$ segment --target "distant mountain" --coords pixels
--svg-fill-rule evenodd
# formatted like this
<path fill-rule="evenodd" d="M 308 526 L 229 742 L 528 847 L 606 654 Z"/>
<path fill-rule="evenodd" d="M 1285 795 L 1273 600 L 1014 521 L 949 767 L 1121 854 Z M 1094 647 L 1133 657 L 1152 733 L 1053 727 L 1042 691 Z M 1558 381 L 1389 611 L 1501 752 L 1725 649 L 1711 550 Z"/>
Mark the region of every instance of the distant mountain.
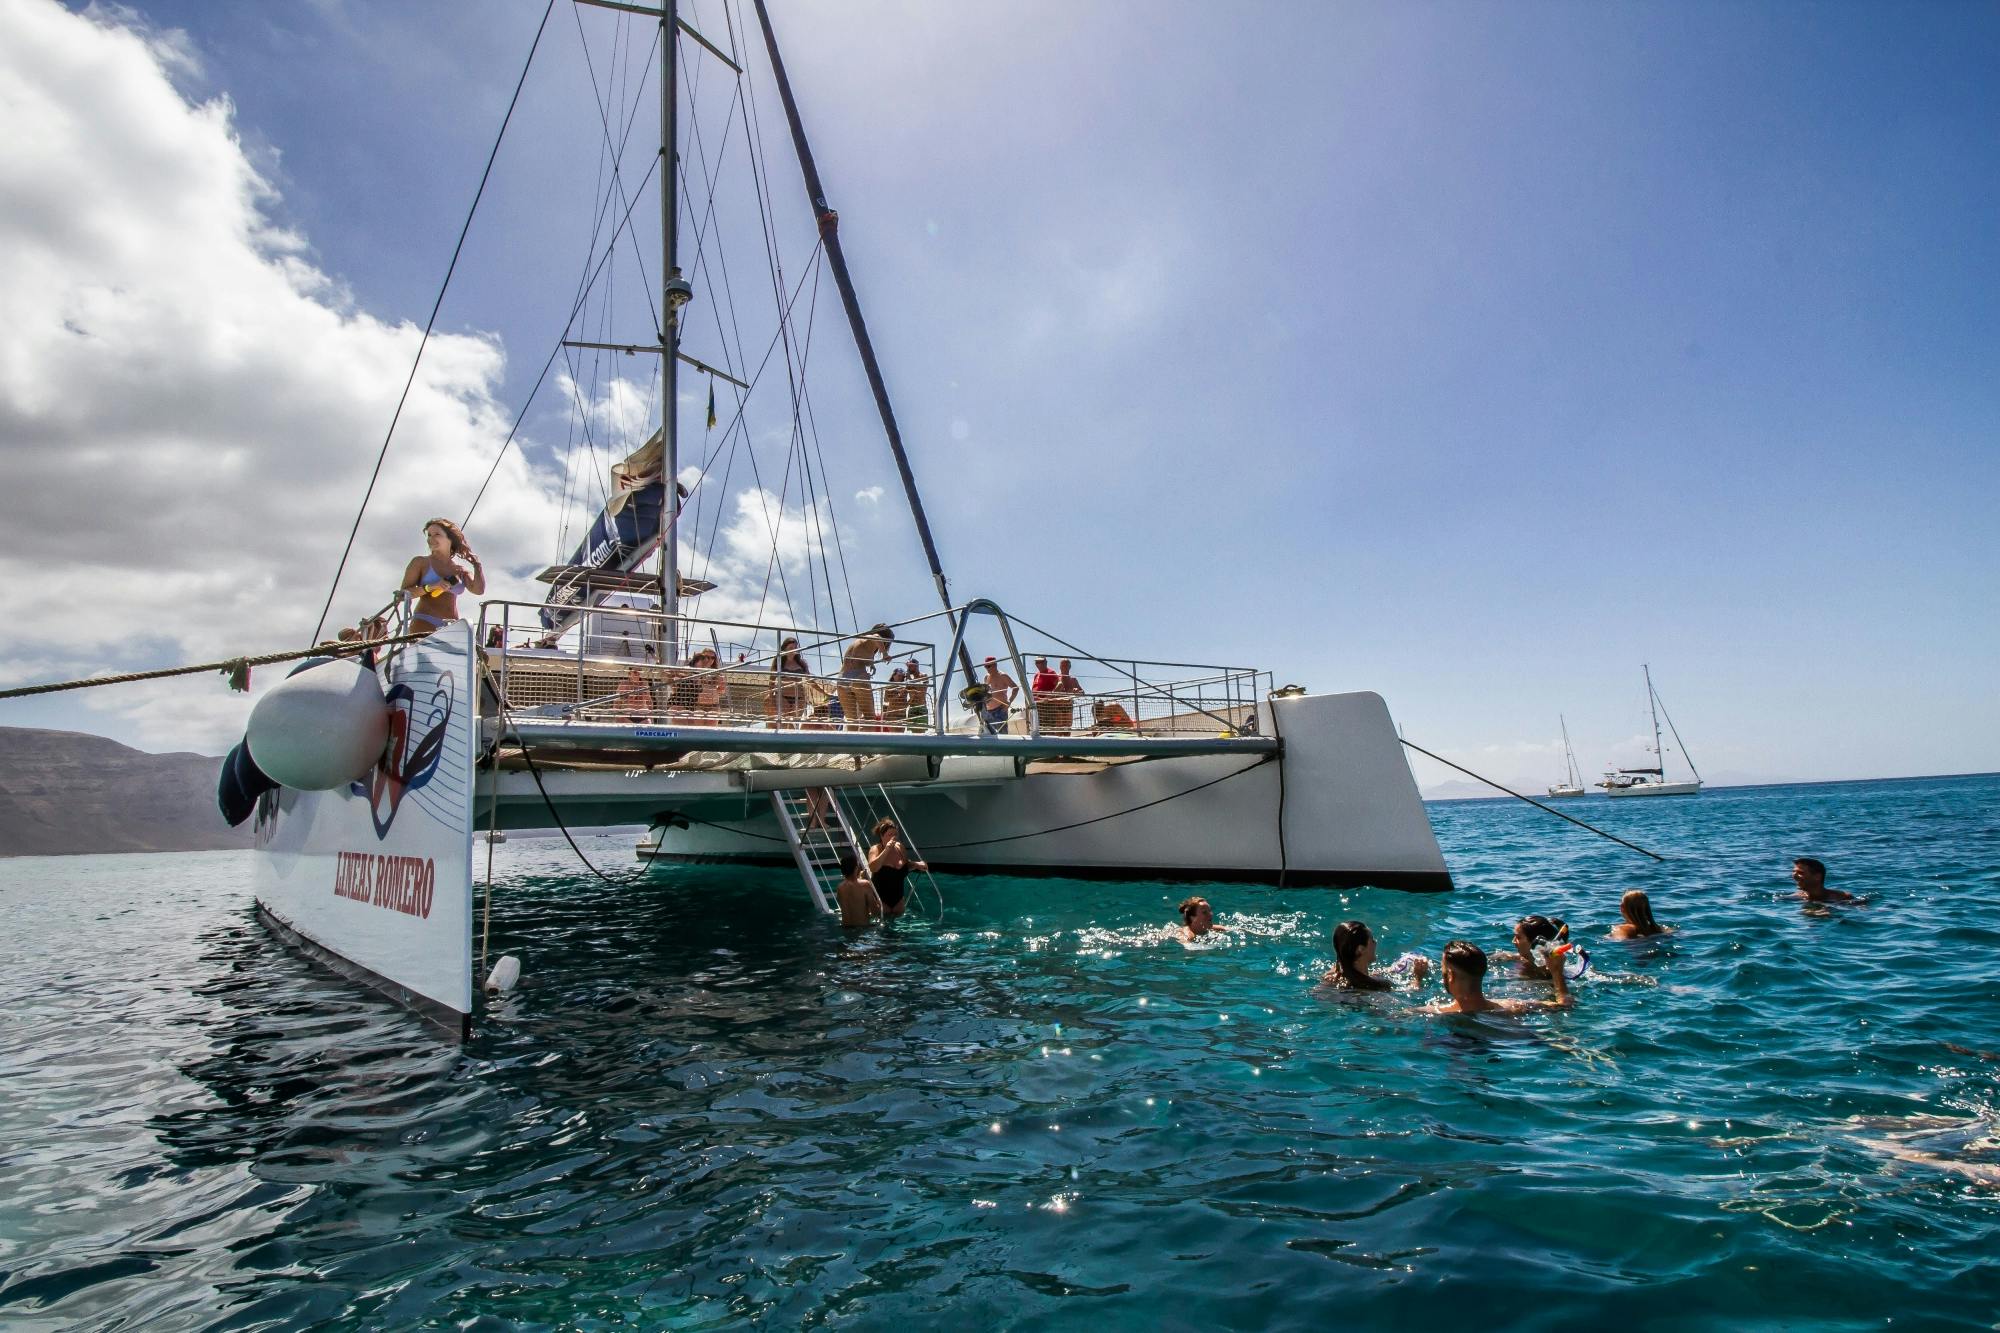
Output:
<path fill-rule="evenodd" d="M 0 727 L 0 856 L 179 851 L 247 848 L 252 844 L 249 824 L 233 830 L 223 823 L 214 798 L 221 759 L 189 753 L 151 754 L 94 735 L 65 731 Z"/>
<path fill-rule="evenodd" d="M 1427 800 L 1455 800 L 1504 796 L 1502 792 L 1484 783 L 1463 779 L 1453 779 L 1429 787 L 1421 788 L 1420 796 Z"/>

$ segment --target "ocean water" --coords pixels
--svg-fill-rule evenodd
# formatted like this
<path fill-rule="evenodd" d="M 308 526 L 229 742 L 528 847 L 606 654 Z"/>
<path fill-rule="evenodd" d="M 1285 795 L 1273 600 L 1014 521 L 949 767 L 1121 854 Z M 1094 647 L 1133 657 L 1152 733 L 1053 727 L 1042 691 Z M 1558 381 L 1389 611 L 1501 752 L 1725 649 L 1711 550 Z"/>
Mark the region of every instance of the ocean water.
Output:
<path fill-rule="evenodd" d="M 1142 1329 L 1520 1327 L 1827 1329 L 2000 1328 L 2000 777 L 1709 791 L 1698 799 L 1565 806 L 1671 858 L 1658 866 L 1513 801 L 1431 807 L 1460 890 L 1452 895 L 1209 886 L 1227 940 L 1193 949 L 1160 937 L 1186 885 L 952 878 L 897 928 L 844 939 L 785 873 L 657 868 L 640 884 L 611 888 L 580 872 L 562 842 L 518 839 L 500 849 L 494 945 L 525 958 L 525 980 L 463 1046 L 276 946 L 249 914 L 247 853 L 0 860 L 0 1325 L 10 1329 L 931 1327 Z M 1574 1011 L 1515 1020 L 1427 1017 L 1404 995 L 1354 997 L 1314 989 L 1339 919 L 1369 920 L 1388 956 L 1465 936 L 1497 950 L 1529 911 L 1563 915 L 1594 956 Z M 1866 906 L 1810 912 L 1790 897 L 1789 860 L 1817 854 Z M 1638 945 L 1601 940 L 1625 887 L 1645 887 L 1674 936 Z M 632 875 L 629 838 L 586 839 L 594 859 Z"/>

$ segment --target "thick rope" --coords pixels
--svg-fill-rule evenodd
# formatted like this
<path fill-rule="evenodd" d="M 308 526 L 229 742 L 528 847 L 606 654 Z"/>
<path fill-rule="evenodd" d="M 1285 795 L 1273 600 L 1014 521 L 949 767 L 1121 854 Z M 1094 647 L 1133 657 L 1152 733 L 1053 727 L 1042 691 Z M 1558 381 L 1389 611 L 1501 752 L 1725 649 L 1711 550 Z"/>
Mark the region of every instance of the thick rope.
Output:
<path fill-rule="evenodd" d="M 412 634 L 369 640 L 327 641 L 309 649 L 242 657 L 221 661 L 26 686 L 0 691 L 0 699 L 11 698 L 211 672 L 245 673 L 246 685 L 248 668 L 318 656 L 343 656 L 382 646 L 419 641 L 428 636 Z"/>

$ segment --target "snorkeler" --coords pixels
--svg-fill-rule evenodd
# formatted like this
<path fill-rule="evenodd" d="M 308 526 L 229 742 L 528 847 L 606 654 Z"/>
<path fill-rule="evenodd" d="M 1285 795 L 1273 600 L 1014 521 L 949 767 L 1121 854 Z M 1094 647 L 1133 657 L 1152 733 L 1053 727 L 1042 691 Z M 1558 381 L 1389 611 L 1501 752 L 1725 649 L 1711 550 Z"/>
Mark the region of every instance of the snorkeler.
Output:
<path fill-rule="evenodd" d="M 1477 946 L 1462 939 L 1448 943 L 1442 955 L 1441 978 L 1450 1000 L 1437 1001 L 1426 1007 L 1428 1012 L 1439 1014 L 1487 1014 L 1518 1015 L 1541 1009 L 1571 1007 L 1572 999 L 1560 962 L 1560 954 L 1574 946 L 1559 943 L 1549 957 L 1558 964 L 1549 971 L 1555 987 L 1555 998 L 1550 1000 L 1491 1000 L 1483 994 L 1483 981 L 1488 965 L 1487 955 Z"/>
<path fill-rule="evenodd" d="M 1802 899 L 1810 903 L 1827 903 L 1858 904 L 1864 900 L 1843 891 L 1827 888 L 1825 884 L 1826 866 L 1822 861 L 1811 857 L 1800 857 L 1794 861 L 1792 878 Z"/>
<path fill-rule="evenodd" d="M 842 879 L 836 890 L 842 926 L 849 929 L 861 928 L 883 917 L 883 903 L 875 887 L 861 867 L 861 862 L 854 852 L 850 850 L 840 853 L 839 862 Z"/>
<path fill-rule="evenodd" d="M 1358 991 L 1386 991 L 1394 988 L 1396 983 L 1386 978 L 1373 975 L 1368 971 L 1378 954 L 1376 940 L 1365 923 L 1357 920 L 1340 923 L 1333 932 L 1335 964 L 1323 977 L 1321 984 Z M 1410 985 L 1419 989 L 1428 977 L 1429 960 L 1417 955 L 1410 960 Z"/>
<path fill-rule="evenodd" d="M 1178 937 L 1185 943 L 1190 943 L 1210 934 L 1228 934 L 1225 928 L 1215 925 L 1212 907 L 1205 898 L 1195 896 L 1185 899 L 1178 907 L 1183 923 L 1178 932 Z M 1168 927 L 1169 932 L 1174 934 L 1174 927 Z"/>
<path fill-rule="evenodd" d="M 1671 932 L 1675 928 L 1658 923 L 1653 916 L 1648 897 L 1643 891 L 1635 889 L 1626 892 L 1621 898 L 1620 909 L 1623 920 L 1610 929 L 1609 939 L 1627 940 L 1651 937 Z"/>
<path fill-rule="evenodd" d="M 1539 915 L 1531 915 L 1520 920 L 1515 927 L 1512 939 L 1515 953 L 1494 955 L 1501 959 L 1511 958 L 1517 961 L 1519 976 L 1532 979 L 1548 979 L 1551 971 L 1536 959 L 1541 946 L 1553 947 L 1567 943 L 1569 936 L 1568 927 L 1562 919 Z"/>

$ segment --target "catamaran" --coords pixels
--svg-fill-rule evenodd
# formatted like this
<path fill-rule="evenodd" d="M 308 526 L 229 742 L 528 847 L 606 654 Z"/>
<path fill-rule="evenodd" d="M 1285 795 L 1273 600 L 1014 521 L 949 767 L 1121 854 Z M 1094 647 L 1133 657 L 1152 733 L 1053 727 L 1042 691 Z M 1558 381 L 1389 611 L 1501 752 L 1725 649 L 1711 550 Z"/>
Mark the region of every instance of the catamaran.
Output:
<path fill-rule="evenodd" d="M 1665 711 L 1650 678 L 1650 669 L 1648 664 L 1644 669 L 1654 742 L 1649 751 L 1655 758 L 1654 766 L 1608 770 L 1599 785 L 1612 797 L 1697 795 L 1701 790 L 1702 782 L 1669 716 L 1666 721 L 1692 777 L 1670 780 L 1666 777 L 1660 720 Z"/>
<path fill-rule="evenodd" d="M 1566 765 L 1565 779 L 1548 787 L 1547 794 L 1552 798 L 1564 798 L 1581 797 L 1586 794 L 1566 730 L 1566 718 L 1559 714 L 1559 724 L 1562 730 Z"/>
<path fill-rule="evenodd" d="M 540 572 L 548 592 L 536 603 L 497 598 L 415 642 L 341 655 L 297 673 L 260 700 L 224 781 L 254 803 L 260 914 L 284 937 L 463 1032 L 474 1009 L 493 904 L 491 835 L 510 828 L 648 826 L 640 854 L 651 864 L 704 861 L 793 867 L 803 888 L 802 909 L 829 912 L 841 856 L 859 851 L 876 819 L 894 819 L 933 872 L 1032 874 L 1111 880 L 1183 879 L 1446 890 L 1452 883 L 1383 698 L 1374 692 L 1312 694 L 1257 666 L 1146 661 L 1083 648 L 990 599 L 952 593 L 895 416 L 764 0 L 749 0 L 818 234 L 806 269 L 832 273 L 939 605 L 873 629 L 835 606 L 827 505 L 807 501 L 813 616 L 769 613 L 772 570 L 784 581 L 789 535 L 773 527 L 763 589 L 727 586 L 709 555 L 724 514 L 723 440 L 757 468 L 745 414 L 772 382 L 792 438 L 784 473 L 797 494 L 827 494 L 799 347 L 804 269 L 775 280 L 778 326 L 762 364 L 724 326 L 733 305 L 716 238 L 715 151 L 735 125 L 748 152 L 756 149 L 743 0 L 724 5 L 725 33 L 697 31 L 678 5 L 579 0 L 645 32 L 658 59 L 661 252 L 647 303 L 656 325 L 643 340 L 581 339 L 574 314 L 562 351 L 657 358 L 657 426 L 610 471 L 603 505 L 568 557 Z M 585 274 L 602 272 L 635 210 L 631 181 L 613 166 Z M 703 69 L 706 92 L 732 104 L 722 135 L 687 135 Z M 682 366 L 708 378 L 704 448 L 697 460 L 682 449 L 701 397 L 679 392 Z M 397 638 L 412 609 L 401 601 L 360 622 L 362 639 Z M 778 234 L 767 171 L 753 163 L 765 238 Z M 475 892 L 474 838 L 487 834 L 483 901 Z M 1042 655 L 1070 660 L 1061 673 L 1028 669 Z M 731 606 L 756 612 L 704 614 L 703 597 Z M 975 671 L 976 642 L 1000 672 Z M 760 375 L 781 350 L 785 375 Z"/>

